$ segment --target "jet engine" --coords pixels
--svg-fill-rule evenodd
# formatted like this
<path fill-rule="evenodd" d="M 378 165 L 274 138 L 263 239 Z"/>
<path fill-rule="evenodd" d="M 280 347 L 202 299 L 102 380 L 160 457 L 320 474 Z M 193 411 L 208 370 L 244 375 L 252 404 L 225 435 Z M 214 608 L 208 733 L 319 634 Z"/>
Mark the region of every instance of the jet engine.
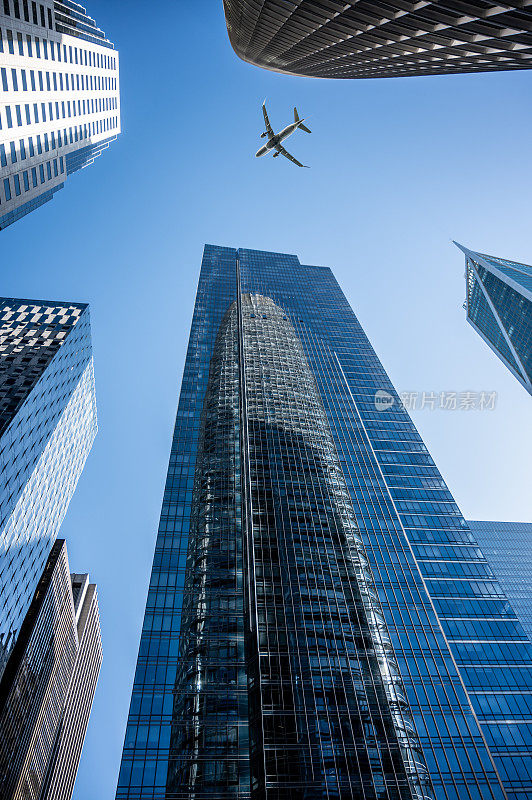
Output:
<path fill-rule="evenodd" d="M 273 158 L 275 158 L 279 156 L 279 152 L 276 152 L 273 154 Z"/>
<path fill-rule="evenodd" d="M 267 136 L 267 132 L 263 132 L 262 134 L 261 132 L 260 138 L 263 138 Z"/>

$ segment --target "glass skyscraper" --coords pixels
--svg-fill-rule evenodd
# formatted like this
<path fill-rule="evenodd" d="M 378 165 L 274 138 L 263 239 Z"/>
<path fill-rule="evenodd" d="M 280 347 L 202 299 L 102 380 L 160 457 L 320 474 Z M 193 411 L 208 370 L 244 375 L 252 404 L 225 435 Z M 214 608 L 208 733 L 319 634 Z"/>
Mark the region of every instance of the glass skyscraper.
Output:
<path fill-rule="evenodd" d="M 0 231 L 53 198 L 71 174 L 93 162 L 116 138 L 120 131 L 119 58 L 112 43 L 80 4 L 71 0 L 4 0 L 0 5 Z"/>
<path fill-rule="evenodd" d="M 70 800 L 101 663 L 102 655 L 96 586 L 89 583 L 88 575 L 70 575 L 65 540 L 57 540 L 52 548 L 29 610 L 0 682 L 0 795 L 3 800 Z"/>
<path fill-rule="evenodd" d="M 89 309 L 87 304 L 0 298 L 0 497 L 0 676 L 30 604 L 96 434 L 96 413 Z"/>
<path fill-rule="evenodd" d="M 532 523 L 526 522 L 473 521 L 469 520 L 468 524 L 476 537 L 484 555 L 492 566 L 499 581 L 518 616 L 528 636 L 532 639 Z"/>
<path fill-rule="evenodd" d="M 303 265 L 292 255 L 206 245 L 187 354 L 119 778 L 116 800 L 296 799 L 433 800 L 524 800 L 532 794 L 532 646 L 329 268 Z"/>
<path fill-rule="evenodd" d="M 407 3 L 397 0 L 382 3 L 371 0 L 296 0 L 223 0 L 230 41 L 235 51 L 243 60 L 264 68 L 288 74 L 326 78 L 360 78 L 399 77 L 521 69 L 531 68 L 532 62 L 532 37 L 529 5 L 499 4 L 490 0 L 470 2 L 465 6 L 459 1 Z"/>
<path fill-rule="evenodd" d="M 467 320 L 476 331 L 524 387 L 532 395 L 532 266 L 472 251 L 459 244 L 455 243 L 464 252 L 466 260 L 466 300 L 465 304 Z"/>

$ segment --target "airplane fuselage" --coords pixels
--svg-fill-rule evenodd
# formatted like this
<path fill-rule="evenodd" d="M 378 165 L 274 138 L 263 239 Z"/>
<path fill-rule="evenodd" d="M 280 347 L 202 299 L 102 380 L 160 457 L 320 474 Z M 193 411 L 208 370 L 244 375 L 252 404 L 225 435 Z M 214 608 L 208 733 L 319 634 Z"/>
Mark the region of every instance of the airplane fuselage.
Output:
<path fill-rule="evenodd" d="M 266 144 L 257 151 L 256 157 L 261 157 L 266 154 L 271 150 L 274 149 L 293 133 L 299 126 L 303 120 L 292 123 L 284 128 L 284 129 L 270 138 Z"/>

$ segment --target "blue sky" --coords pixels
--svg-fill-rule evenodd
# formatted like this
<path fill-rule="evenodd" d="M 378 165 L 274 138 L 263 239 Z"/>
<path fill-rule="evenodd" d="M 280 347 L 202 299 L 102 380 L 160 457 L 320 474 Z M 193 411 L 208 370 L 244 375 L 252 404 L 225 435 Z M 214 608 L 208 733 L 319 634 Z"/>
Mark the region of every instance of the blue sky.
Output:
<path fill-rule="evenodd" d="M 530 212 L 531 160 L 525 156 L 530 150 L 532 72 L 358 81 L 324 81 L 291 78 L 260 70 L 237 60 L 227 40 L 221 0 L 160 0 L 153 15 L 145 1 L 87 0 L 88 10 L 116 44 L 121 57 L 122 136 L 93 166 L 72 177 L 52 202 L 2 233 L 2 294 L 9 296 L 90 302 L 100 430 L 63 528 L 73 571 L 88 571 L 98 584 L 104 648 L 104 662 L 79 772 L 74 800 L 113 798 L 180 382 L 204 242 L 297 253 L 302 262 L 331 266 L 399 391 L 497 391 L 496 411 L 416 411 L 413 416 L 466 517 L 531 521 L 530 472 L 530 397 L 464 321 L 463 255 L 449 242 L 454 238 L 473 249 L 531 263 Z M 283 159 L 254 159 L 262 129 L 260 105 L 266 96 L 273 126 L 289 123 L 295 104 L 314 133 L 295 133 L 288 149 L 312 169 L 302 171 Z"/>

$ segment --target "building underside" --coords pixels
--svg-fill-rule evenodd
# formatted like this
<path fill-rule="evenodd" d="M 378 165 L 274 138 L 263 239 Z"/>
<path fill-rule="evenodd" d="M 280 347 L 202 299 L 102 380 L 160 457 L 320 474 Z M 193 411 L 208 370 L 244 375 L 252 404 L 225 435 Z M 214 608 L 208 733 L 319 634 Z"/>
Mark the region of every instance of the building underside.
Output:
<path fill-rule="evenodd" d="M 521 69 L 530 68 L 532 57 L 532 1 L 497 4 L 492 2 L 450 0 L 446 2 L 367 2 L 347 3 L 335 0 L 223 0 L 230 42 L 239 57 L 257 66 L 294 75 L 327 78 L 399 77 Z"/>

